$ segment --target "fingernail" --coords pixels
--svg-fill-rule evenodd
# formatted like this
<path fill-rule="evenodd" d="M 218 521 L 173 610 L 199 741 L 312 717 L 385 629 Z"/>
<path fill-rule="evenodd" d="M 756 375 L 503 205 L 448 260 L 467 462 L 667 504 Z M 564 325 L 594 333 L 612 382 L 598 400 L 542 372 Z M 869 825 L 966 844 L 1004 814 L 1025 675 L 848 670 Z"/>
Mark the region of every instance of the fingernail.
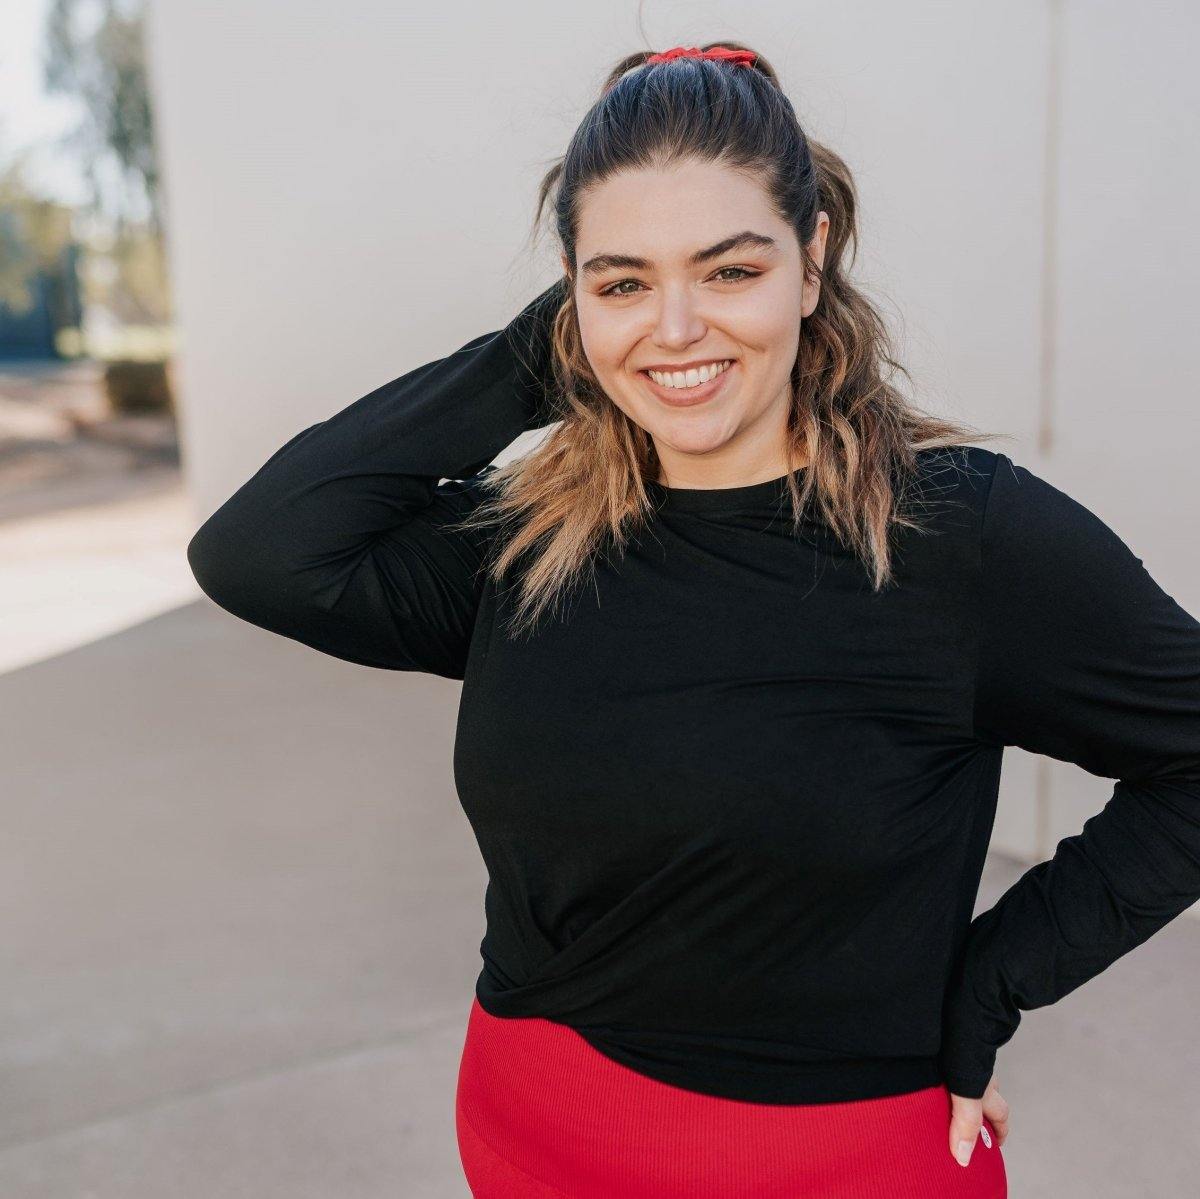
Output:
<path fill-rule="evenodd" d="M 956 1158 L 960 1165 L 964 1167 L 968 1166 L 972 1151 L 972 1142 L 964 1139 L 959 1141 L 957 1147 Z"/>

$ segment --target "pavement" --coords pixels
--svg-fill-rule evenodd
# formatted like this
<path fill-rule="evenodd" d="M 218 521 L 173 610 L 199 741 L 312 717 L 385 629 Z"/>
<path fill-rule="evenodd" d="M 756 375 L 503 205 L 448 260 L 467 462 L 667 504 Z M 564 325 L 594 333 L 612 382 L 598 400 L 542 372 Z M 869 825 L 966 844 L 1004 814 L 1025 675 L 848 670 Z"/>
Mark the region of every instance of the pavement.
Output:
<path fill-rule="evenodd" d="M 0 677 L 6 787 L 0 869 L 7 932 L 0 946 L 0 1194 L 6 1199 L 279 1196 L 348 1199 L 389 1194 L 465 1199 L 453 1128 L 453 1089 L 482 935 L 483 870 L 448 775 L 457 685 L 431 676 L 403 677 L 340 663 L 236 621 L 204 600 Z"/>
<path fill-rule="evenodd" d="M 182 551 L 196 522 L 183 481 L 174 418 L 169 414 L 115 415 L 102 394 L 102 364 L 86 360 L 75 362 L 0 362 L 0 673 L 85 644 L 197 598 L 200 594 Z"/>

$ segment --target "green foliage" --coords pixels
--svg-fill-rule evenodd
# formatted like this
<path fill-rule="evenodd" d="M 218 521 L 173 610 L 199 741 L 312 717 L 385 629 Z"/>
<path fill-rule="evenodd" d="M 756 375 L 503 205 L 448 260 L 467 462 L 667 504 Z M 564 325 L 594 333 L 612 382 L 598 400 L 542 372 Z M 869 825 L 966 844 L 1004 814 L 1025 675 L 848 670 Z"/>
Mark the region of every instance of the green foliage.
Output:
<path fill-rule="evenodd" d="M 59 203 L 42 198 L 29 189 L 24 178 L 24 161 L 18 158 L 0 167 L 0 301 L 17 314 L 28 312 L 34 302 L 30 283 L 39 269 L 53 270 L 61 265 L 72 235 L 70 209 Z"/>

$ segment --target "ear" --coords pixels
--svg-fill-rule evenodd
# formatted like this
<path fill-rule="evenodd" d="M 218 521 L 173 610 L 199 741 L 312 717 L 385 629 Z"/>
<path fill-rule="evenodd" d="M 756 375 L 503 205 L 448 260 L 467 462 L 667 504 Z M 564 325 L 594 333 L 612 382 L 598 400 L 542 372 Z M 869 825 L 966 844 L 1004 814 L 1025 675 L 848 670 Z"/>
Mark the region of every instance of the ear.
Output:
<path fill-rule="evenodd" d="M 809 245 L 809 251 L 818 266 L 823 266 L 827 239 L 830 227 L 830 219 L 827 213 L 823 210 L 818 213 L 817 225 Z"/>
<path fill-rule="evenodd" d="M 560 256 L 562 264 L 564 277 L 569 274 L 569 264 L 565 254 L 561 254 Z"/>
<path fill-rule="evenodd" d="M 831 218 L 822 210 L 818 215 L 817 227 L 807 246 L 808 253 L 818 267 L 823 267 L 826 244 Z M 801 313 L 803 318 L 809 317 L 815 309 L 819 298 L 820 283 L 806 276 L 802 288 L 802 296 Z"/>

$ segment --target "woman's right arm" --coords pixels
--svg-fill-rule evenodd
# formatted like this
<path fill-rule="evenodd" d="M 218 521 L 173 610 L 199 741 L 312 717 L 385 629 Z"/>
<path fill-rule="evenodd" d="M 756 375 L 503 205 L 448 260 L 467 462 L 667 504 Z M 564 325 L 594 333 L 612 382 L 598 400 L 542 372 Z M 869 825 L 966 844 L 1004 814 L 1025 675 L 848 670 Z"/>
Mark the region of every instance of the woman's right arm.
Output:
<path fill-rule="evenodd" d="M 546 384 L 550 377 L 549 324 L 566 291 L 562 279 L 533 300 L 503 329 L 477 337 L 452 354 L 408 372 L 291 438 L 197 530 L 187 548 L 188 562 L 202 590 L 221 607 L 248 622 L 345 660 L 380 668 L 419 671 L 462 679 L 478 597 L 483 534 L 449 529 L 482 497 L 473 478 L 521 433 L 551 422 Z"/>

